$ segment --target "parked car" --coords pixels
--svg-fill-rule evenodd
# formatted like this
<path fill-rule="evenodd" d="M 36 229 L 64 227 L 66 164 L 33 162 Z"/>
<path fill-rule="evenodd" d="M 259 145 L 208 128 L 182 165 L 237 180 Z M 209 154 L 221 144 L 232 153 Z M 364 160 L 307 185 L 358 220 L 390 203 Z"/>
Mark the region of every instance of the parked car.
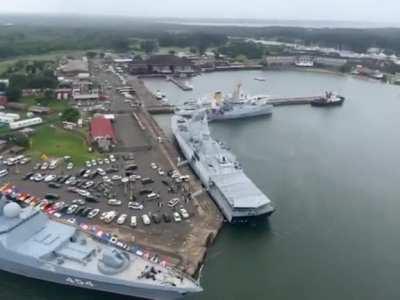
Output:
<path fill-rule="evenodd" d="M 30 172 L 26 174 L 22 177 L 22 180 L 27 181 L 25 180 L 30 180 L 28 179 L 34 175 L 34 173 L 32 172 Z"/>
<path fill-rule="evenodd" d="M 122 205 L 122 201 L 120 200 L 114 199 L 110 199 L 107 201 L 108 205 L 113 206 L 118 206 Z"/>
<path fill-rule="evenodd" d="M 106 223 L 110 223 L 114 220 L 117 215 L 117 212 L 115 211 L 111 211 L 107 213 L 104 219 L 104 220 Z"/>
<path fill-rule="evenodd" d="M 49 167 L 49 163 L 47 162 L 45 162 L 41 165 L 40 169 L 43 170 L 47 170 Z"/>
<path fill-rule="evenodd" d="M 45 195 L 45 198 L 49 200 L 56 200 L 60 198 L 59 195 L 50 193 L 49 193 Z"/>
<path fill-rule="evenodd" d="M 188 219 L 190 216 L 186 209 L 184 208 L 180 208 L 179 211 L 183 219 Z"/>
<path fill-rule="evenodd" d="M 155 224 L 159 224 L 161 222 L 161 218 L 157 215 L 159 214 L 155 214 L 155 213 L 151 215 L 151 218 Z"/>
<path fill-rule="evenodd" d="M 74 204 L 70 206 L 69 206 L 66 212 L 66 213 L 70 215 L 74 213 L 76 213 L 74 212 L 78 209 L 78 205 Z"/>
<path fill-rule="evenodd" d="M 137 202 L 129 202 L 128 204 L 128 208 L 136 210 L 143 210 L 144 206 L 143 208 L 143 205 Z"/>
<path fill-rule="evenodd" d="M 154 182 L 154 180 L 150 178 L 143 178 L 141 181 L 143 185 L 145 185 L 150 184 Z"/>
<path fill-rule="evenodd" d="M 169 214 L 164 213 L 162 216 L 165 223 L 169 223 L 173 220 L 172 219 Z"/>
<path fill-rule="evenodd" d="M 137 217 L 135 216 L 131 216 L 130 222 L 130 226 L 132 227 L 136 227 L 137 225 Z"/>
<path fill-rule="evenodd" d="M 66 180 L 65 183 L 65 184 L 70 185 L 75 181 L 76 181 L 76 177 L 74 176 L 72 176 Z"/>
<path fill-rule="evenodd" d="M 174 212 L 173 215 L 174 221 L 177 222 L 181 222 L 182 220 L 182 219 L 179 213 L 178 212 Z"/>
<path fill-rule="evenodd" d="M 100 210 L 98 209 L 94 209 L 90 211 L 87 216 L 89 219 L 93 219 L 94 218 L 99 214 Z"/>
<path fill-rule="evenodd" d="M 56 182 L 52 182 L 48 184 L 49 189 L 50 188 L 57 189 L 61 188 L 61 184 L 55 183 Z"/>
<path fill-rule="evenodd" d="M 117 224 L 122 225 L 124 224 L 127 218 L 127 214 L 122 214 L 118 217 L 117 222 Z"/>
<path fill-rule="evenodd" d="M 72 162 L 69 162 L 66 167 L 67 170 L 72 170 L 74 166 Z"/>
<path fill-rule="evenodd" d="M 143 214 L 145 215 L 142 215 L 142 220 L 145 225 L 150 225 L 151 223 L 151 221 L 148 215 L 147 214 Z"/>
<path fill-rule="evenodd" d="M 76 204 L 82 206 L 80 205 L 84 205 L 86 202 L 85 200 L 81 199 L 74 199 L 73 201 L 72 199 L 72 204 Z"/>
<path fill-rule="evenodd" d="M 157 199 L 161 196 L 157 193 L 151 192 L 153 193 L 148 194 L 146 197 L 148 200 L 152 200 Z"/>
<path fill-rule="evenodd" d="M 48 182 L 47 183 L 52 181 L 55 180 L 56 176 L 54 175 L 49 175 L 44 178 L 44 182 Z"/>
<path fill-rule="evenodd" d="M 179 203 L 180 199 L 178 198 L 174 198 L 170 200 L 169 200 L 167 204 L 169 207 L 174 207 Z"/>

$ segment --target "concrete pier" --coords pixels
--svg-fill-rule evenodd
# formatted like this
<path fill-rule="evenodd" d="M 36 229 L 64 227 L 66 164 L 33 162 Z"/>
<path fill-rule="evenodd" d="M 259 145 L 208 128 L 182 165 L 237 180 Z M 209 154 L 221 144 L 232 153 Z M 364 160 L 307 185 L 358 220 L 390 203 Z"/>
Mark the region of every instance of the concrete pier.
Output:
<path fill-rule="evenodd" d="M 193 87 L 185 82 L 176 78 L 172 77 L 167 77 L 166 79 L 171 82 L 175 84 L 177 86 L 184 91 L 192 91 L 193 89 Z"/>

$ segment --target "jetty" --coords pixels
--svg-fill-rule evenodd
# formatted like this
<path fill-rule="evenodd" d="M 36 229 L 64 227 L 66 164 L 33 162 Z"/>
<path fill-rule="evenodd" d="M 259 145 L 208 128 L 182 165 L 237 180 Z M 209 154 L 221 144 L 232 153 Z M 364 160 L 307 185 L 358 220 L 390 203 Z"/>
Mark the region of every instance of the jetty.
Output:
<path fill-rule="evenodd" d="M 323 96 L 311 96 L 307 97 L 295 97 L 277 98 L 273 98 L 268 100 L 268 104 L 269 103 L 274 106 L 296 105 L 309 104 L 313 101 L 323 98 Z"/>
<path fill-rule="evenodd" d="M 173 83 L 181 89 L 181 90 L 186 91 L 191 91 L 193 90 L 193 86 L 190 85 L 186 82 L 173 77 L 167 77 L 166 79 L 171 82 Z"/>

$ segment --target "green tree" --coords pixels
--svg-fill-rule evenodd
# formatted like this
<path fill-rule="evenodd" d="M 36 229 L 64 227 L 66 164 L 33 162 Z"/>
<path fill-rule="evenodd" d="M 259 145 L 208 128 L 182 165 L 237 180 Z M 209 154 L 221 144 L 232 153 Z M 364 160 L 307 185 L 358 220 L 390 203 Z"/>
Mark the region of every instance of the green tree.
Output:
<path fill-rule="evenodd" d="M 64 110 L 62 114 L 62 119 L 63 121 L 72 122 L 77 122 L 80 117 L 80 111 L 74 108 L 68 108 Z"/>
<path fill-rule="evenodd" d="M 16 134 L 12 137 L 12 141 L 17 145 L 25 148 L 29 147 L 29 139 L 25 134 L 19 133 L 17 134 Z"/>
<path fill-rule="evenodd" d="M 141 41 L 140 46 L 141 49 L 147 54 L 153 53 L 154 52 L 158 49 L 158 45 L 157 41 L 153 40 L 143 40 L 145 41 Z"/>
<path fill-rule="evenodd" d="M 7 88 L 7 86 L 4 82 L 0 82 L 0 90 L 1 92 L 5 92 Z"/>
<path fill-rule="evenodd" d="M 86 55 L 89 59 L 92 59 L 96 57 L 97 56 L 97 52 L 93 51 L 88 51 L 87 50 Z"/>
<path fill-rule="evenodd" d="M 22 90 L 18 87 L 12 86 L 10 86 L 7 90 L 6 94 L 9 100 L 12 101 L 17 101 L 21 98 L 22 94 Z"/>

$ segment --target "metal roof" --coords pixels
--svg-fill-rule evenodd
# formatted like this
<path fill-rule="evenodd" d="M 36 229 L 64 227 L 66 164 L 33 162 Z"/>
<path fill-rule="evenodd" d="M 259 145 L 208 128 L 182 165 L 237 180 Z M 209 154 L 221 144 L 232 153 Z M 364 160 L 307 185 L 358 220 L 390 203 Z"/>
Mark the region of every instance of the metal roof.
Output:
<path fill-rule="evenodd" d="M 224 195 L 233 207 L 238 208 L 257 208 L 272 202 L 242 171 L 232 173 L 219 175 L 214 175 L 210 176 L 213 181 L 218 188 Z"/>

